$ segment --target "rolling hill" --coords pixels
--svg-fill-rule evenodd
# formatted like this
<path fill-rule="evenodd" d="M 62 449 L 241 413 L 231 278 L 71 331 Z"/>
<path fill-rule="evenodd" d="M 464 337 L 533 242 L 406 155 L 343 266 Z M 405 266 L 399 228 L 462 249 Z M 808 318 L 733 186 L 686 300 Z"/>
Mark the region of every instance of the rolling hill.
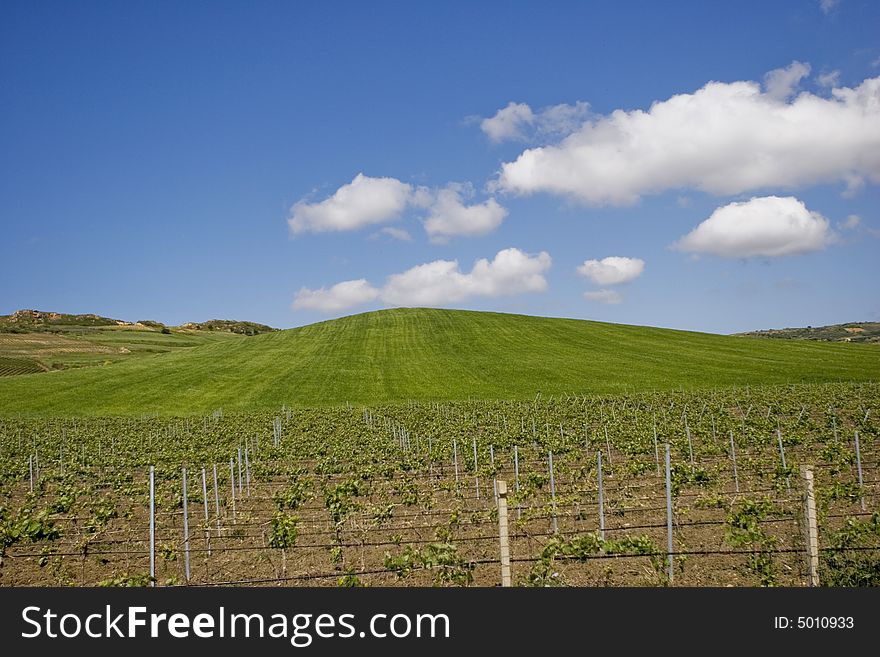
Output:
<path fill-rule="evenodd" d="M 747 332 L 738 335 L 776 339 L 809 340 L 841 342 L 858 342 L 880 344 L 880 322 L 855 322 L 851 323 L 814 327 L 770 329 Z"/>
<path fill-rule="evenodd" d="M 533 398 L 536 394 L 603 393 L 639 390 L 880 379 L 880 351 L 875 346 L 757 339 L 584 321 L 481 312 L 425 309 L 395 309 L 367 313 L 237 340 L 229 340 L 98 367 L 0 378 L 0 415 L 197 414 L 217 409 L 268 409 L 288 405 L 327 405 L 345 403 L 374 403 L 412 399 Z"/>
<path fill-rule="evenodd" d="M 20 310 L 10 315 L 0 315 L 0 377 L 62 369 L 99 366 L 220 341 L 237 339 L 278 330 L 266 325 L 236 320 L 212 320 L 169 327 L 159 322 L 144 320 L 129 322 L 109 318 L 94 314 L 70 314 L 30 310 Z"/>

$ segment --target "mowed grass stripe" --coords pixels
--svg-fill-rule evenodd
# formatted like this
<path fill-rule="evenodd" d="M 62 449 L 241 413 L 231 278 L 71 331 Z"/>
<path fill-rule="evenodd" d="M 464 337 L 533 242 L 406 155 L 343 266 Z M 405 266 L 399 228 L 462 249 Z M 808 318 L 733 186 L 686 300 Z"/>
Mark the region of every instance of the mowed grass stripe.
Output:
<path fill-rule="evenodd" d="M 362 314 L 240 340 L 231 340 L 95 368 L 10 377 L 0 380 L 0 414 L 76 415 L 157 413 L 164 414 L 204 413 L 221 406 L 226 410 L 276 408 L 284 404 L 307 405 L 365 404 L 412 399 L 531 399 L 537 394 L 590 393 L 852 380 L 880 380 L 880 348 L 870 345 L 765 340 L 585 321 L 466 311 L 422 309 L 396 309 Z"/>

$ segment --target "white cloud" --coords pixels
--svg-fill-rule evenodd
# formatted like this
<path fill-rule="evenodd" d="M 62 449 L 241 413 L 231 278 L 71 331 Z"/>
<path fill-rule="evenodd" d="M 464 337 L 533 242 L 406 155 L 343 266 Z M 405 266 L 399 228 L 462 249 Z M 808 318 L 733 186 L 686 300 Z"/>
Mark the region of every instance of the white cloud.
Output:
<path fill-rule="evenodd" d="M 439 191 L 430 207 L 430 213 L 423 225 L 431 241 L 444 242 L 453 236 L 475 236 L 487 234 L 500 226 L 508 211 L 493 198 L 479 204 L 465 205 L 462 200 L 462 196 L 471 197 L 474 193 L 471 185 L 452 183 L 445 188 Z"/>
<path fill-rule="evenodd" d="M 497 143 L 502 141 L 524 139 L 524 129 L 533 123 L 535 118 L 531 109 L 527 104 L 510 102 L 506 107 L 498 110 L 494 116 L 482 120 L 480 126 L 483 132 L 488 136 L 490 140 Z"/>
<path fill-rule="evenodd" d="M 364 279 L 358 279 L 338 283 L 329 289 L 323 288 L 312 290 L 302 287 L 297 294 L 293 303 L 293 309 L 316 310 L 327 312 L 334 312 L 375 300 L 379 295 L 379 290 L 373 287 Z"/>
<path fill-rule="evenodd" d="M 408 204 L 418 201 L 423 193 L 409 185 L 391 177 L 378 178 L 368 177 L 359 172 L 352 182 L 340 187 L 333 195 L 322 201 L 315 203 L 311 203 L 301 200 L 292 206 L 288 220 L 292 233 L 339 231 L 353 230 L 369 225 L 386 222 L 398 218 Z"/>
<path fill-rule="evenodd" d="M 822 12 L 826 14 L 830 13 L 840 4 L 840 0 L 819 0 L 819 5 Z"/>
<path fill-rule="evenodd" d="M 433 191 L 432 191 L 426 187 L 421 186 L 414 189 L 409 200 L 410 204 L 416 207 L 423 208 L 429 207 L 434 201 L 435 196 Z"/>
<path fill-rule="evenodd" d="M 765 92 L 768 97 L 780 101 L 785 101 L 789 99 L 796 90 L 801 79 L 809 75 L 811 68 L 809 64 L 797 61 L 793 61 L 789 66 L 783 68 L 775 69 L 765 74 L 764 79 Z"/>
<path fill-rule="evenodd" d="M 830 229 L 828 220 L 819 213 L 809 211 L 801 201 L 793 197 L 755 197 L 746 202 L 735 202 L 716 209 L 712 215 L 674 245 L 676 249 L 687 252 L 711 254 L 726 257 L 748 258 L 753 257 L 776 257 L 801 254 L 822 249 L 834 240 L 834 235 Z"/>
<path fill-rule="evenodd" d="M 622 295 L 617 291 L 609 289 L 601 289 L 596 291 L 588 291 L 583 293 L 584 298 L 589 300 L 611 305 L 622 303 Z"/>
<path fill-rule="evenodd" d="M 835 88 L 828 99 L 804 92 L 789 102 L 775 97 L 787 90 L 785 80 L 773 80 L 774 94 L 762 91 L 758 82 L 711 82 L 692 94 L 681 94 L 653 104 L 648 110 L 618 111 L 585 122 L 579 129 L 556 144 L 524 150 L 515 161 L 503 163 L 496 187 L 519 195 L 546 192 L 568 196 L 589 204 L 625 204 L 637 201 L 641 196 L 671 189 L 696 189 L 725 196 L 772 187 L 790 187 L 843 180 L 853 192 L 867 179 L 880 183 L 880 77 L 863 81 L 857 88 Z M 797 62 L 787 69 L 799 75 Z"/>
<path fill-rule="evenodd" d="M 588 278 L 596 284 L 602 286 L 621 284 L 629 282 L 641 275 L 644 270 L 645 264 L 643 259 L 615 256 L 611 256 L 598 260 L 587 260 L 576 269 L 578 273 Z"/>
<path fill-rule="evenodd" d="M 542 292 L 548 288 L 544 274 L 552 262 L 549 254 L 543 251 L 536 255 L 529 255 L 514 247 L 498 251 L 493 260 L 478 259 L 469 273 L 462 272 L 457 261 L 438 260 L 413 267 L 403 272 L 388 276 L 383 288 L 375 288 L 364 279 L 341 282 L 328 289 L 311 290 L 304 288 L 298 291 L 292 308 L 333 312 L 379 299 L 389 306 L 442 306 L 475 297 L 499 297 L 531 292 Z"/>
<path fill-rule="evenodd" d="M 386 234 L 395 239 L 403 241 L 411 241 L 412 237 L 408 231 L 404 229 L 393 227 L 387 226 L 389 227 L 383 227 L 380 232 L 383 234 Z"/>
<path fill-rule="evenodd" d="M 842 229 L 849 230 L 853 230 L 859 227 L 861 223 L 861 217 L 854 214 L 850 214 L 844 221 L 839 223 L 839 225 Z"/>
<path fill-rule="evenodd" d="M 467 236 L 483 235 L 497 228 L 509 212 L 494 199 L 467 206 L 462 199 L 474 196 L 473 186 L 469 183 L 450 183 L 439 191 L 410 185 L 393 178 L 371 178 L 359 173 L 351 182 L 340 187 L 334 194 L 320 202 L 310 203 L 303 199 L 292 206 L 288 220 L 291 231 L 295 234 L 311 232 L 346 231 L 395 220 L 408 208 L 415 207 L 429 210 L 424 225 L 425 229 L 432 241 L 443 242 L 456 235 Z M 412 240 L 411 235 L 403 228 L 385 227 L 379 232 L 404 241 Z"/>
<path fill-rule="evenodd" d="M 402 273 L 389 276 L 382 290 L 382 299 L 389 305 L 433 306 L 459 302 L 475 296 L 497 297 L 529 292 L 540 292 L 546 290 L 547 284 L 543 274 L 551 265 L 551 257 L 545 252 L 531 256 L 515 248 L 509 248 L 498 252 L 493 260 L 481 259 L 476 262 L 470 273 L 461 272 L 457 261 L 439 260 L 414 267 Z"/>
<path fill-rule="evenodd" d="M 819 74 L 816 78 L 817 84 L 822 87 L 831 88 L 836 87 L 839 83 L 841 72 L 838 70 L 833 70 Z"/>
<path fill-rule="evenodd" d="M 556 138 L 567 135 L 579 128 L 589 115 L 589 103 L 578 101 L 573 104 L 560 104 L 543 108 L 535 113 L 528 104 L 511 102 L 505 107 L 499 110 L 492 117 L 483 119 L 480 123 L 480 127 L 490 140 L 496 143 L 509 140 L 526 141 L 533 139 Z"/>
<path fill-rule="evenodd" d="M 537 114 L 536 121 L 538 136 L 551 136 L 556 137 L 568 135 L 581 127 L 589 115 L 589 103 L 578 101 L 574 104 L 560 104 L 544 108 Z"/>

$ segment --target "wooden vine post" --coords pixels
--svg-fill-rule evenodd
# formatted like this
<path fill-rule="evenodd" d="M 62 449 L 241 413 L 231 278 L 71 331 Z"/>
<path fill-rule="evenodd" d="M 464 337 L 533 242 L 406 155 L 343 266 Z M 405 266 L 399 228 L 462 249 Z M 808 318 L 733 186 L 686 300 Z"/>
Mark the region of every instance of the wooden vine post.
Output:
<path fill-rule="evenodd" d="M 150 558 L 150 585 L 155 588 L 156 584 L 155 555 L 155 466 L 151 465 L 149 479 L 149 513 L 150 517 L 149 526 Z"/>
<path fill-rule="evenodd" d="M 667 525 L 667 559 L 668 563 L 667 574 L 669 585 L 674 583 L 673 535 L 673 520 L 672 507 L 671 484 L 671 471 L 670 446 L 668 442 L 665 445 L 665 470 Z"/>
<path fill-rule="evenodd" d="M 803 464 L 800 469 L 801 476 L 804 486 L 803 496 L 804 506 L 804 534 L 806 550 L 808 583 L 812 587 L 819 587 L 819 557 L 817 521 L 814 488 L 814 479 L 812 467 Z"/>
<path fill-rule="evenodd" d="M 508 523 L 507 488 L 506 481 L 502 480 L 497 480 L 498 498 L 498 511 L 501 565 L 501 571 L 502 587 L 512 587 L 511 578 L 510 555 Z"/>

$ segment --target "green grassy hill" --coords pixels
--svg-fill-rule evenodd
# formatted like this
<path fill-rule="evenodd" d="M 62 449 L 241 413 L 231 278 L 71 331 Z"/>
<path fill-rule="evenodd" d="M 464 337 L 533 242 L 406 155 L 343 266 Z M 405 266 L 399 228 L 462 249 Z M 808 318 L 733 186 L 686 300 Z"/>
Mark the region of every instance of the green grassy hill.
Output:
<path fill-rule="evenodd" d="M 279 408 L 282 404 L 311 405 L 378 402 L 411 399 L 520 398 L 566 393 L 611 393 L 626 390 L 686 388 L 848 380 L 880 380 L 880 351 L 877 346 L 755 339 L 573 320 L 451 310 L 397 309 L 361 314 L 302 327 L 121 362 L 105 367 L 22 375 L 0 379 L 0 414 L 181 414 L 240 409 Z"/>

